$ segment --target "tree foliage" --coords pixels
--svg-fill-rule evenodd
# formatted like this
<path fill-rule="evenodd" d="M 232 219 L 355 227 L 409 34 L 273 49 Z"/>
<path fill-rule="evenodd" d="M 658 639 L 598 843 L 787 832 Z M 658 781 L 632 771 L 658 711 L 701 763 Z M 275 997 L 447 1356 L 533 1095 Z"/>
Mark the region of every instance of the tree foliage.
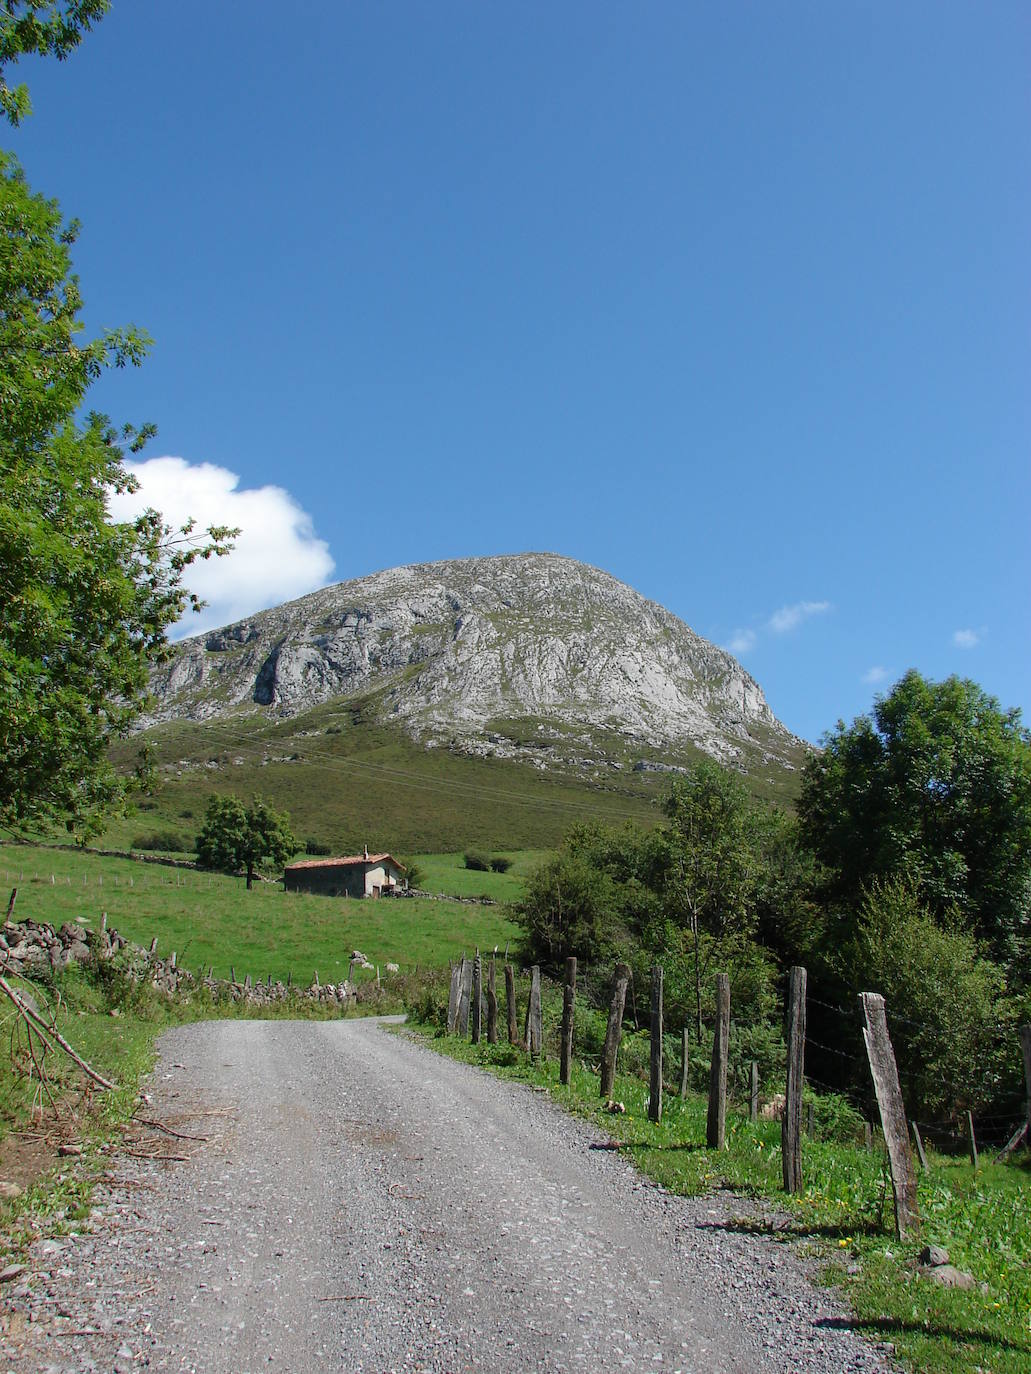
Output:
<path fill-rule="evenodd" d="M 167 651 L 165 631 L 192 601 L 181 580 L 193 559 L 227 551 L 231 530 L 212 529 L 199 541 L 190 525 L 173 533 L 153 510 L 126 524 L 108 521 L 108 493 L 135 489 L 135 480 L 123 465 L 124 445 L 136 452 L 154 427 L 113 429 L 106 416 L 90 412 L 80 424 L 75 418 L 89 387 L 105 367 L 140 363 L 149 340 L 133 327 L 80 342 L 81 294 L 69 257 L 77 226 L 64 224 L 57 203 L 31 192 L 15 159 L 0 152 L 0 627 L 0 825 L 22 828 L 57 818 L 86 831 L 124 789 L 105 756 L 108 738 L 126 732 L 146 701 L 149 666 Z"/>
<path fill-rule="evenodd" d="M 31 110 L 27 88 L 24 83 L 12 88 L 8 85 L 4 69 L 26 55 L 52 56 L 62 61 L 77 47 L 84 35 L 109 9 L 111 0 L 43 0 L 2 0 L 0 7 L 0 113 L 13 125 L 18 125 Z"/>
<path fill-rule="evenodd" d="M 974 682 L 954 677 L 935 684 L 912 670 L 872 710 L 846 727 L 841 721 L 806 766 L 799 809 L 804 836 L 829 871 L 828 899 L 855 911 L 873 879 L 899 877 L 911 883 L 930 912 L 940 917 L 955 908 L 975 934 L 989 940 L 994 956 L 1014 966 L 1027 937 L 1031 894 L 1031 741 L 1017 710 L 1006 711 Z"/>
<path fill-rule="evenodd" d="M 256 874 L 280 868 L 302 847 L 291 831 L 289 817 L 276 811 L 258 797 L 246 804 L 237 797 L 229 795 L 211 798 L 196 844 L 197 860 L 199 867 L 233 874 L 245 871 L 247 889 L 251 888 Z"/>
<path fill-rule="evenodd" d="M 969 1108 L 983 1110 L 1006 1084 L 1007 1068 L 1015 1069 L 1015 1029 L 1005 1027 L 1004 978 L 1001 968 L 984 957 L 975 938 L 953 918 L 937 919 L 922 907 L 914 886 L 902 879 L 876 880 L 863 899 L 854 933 L 838 956 L 851 1002 L 860 991 L 875 991 L 885 996 L 905 1100 L 939 1119 Z"/>

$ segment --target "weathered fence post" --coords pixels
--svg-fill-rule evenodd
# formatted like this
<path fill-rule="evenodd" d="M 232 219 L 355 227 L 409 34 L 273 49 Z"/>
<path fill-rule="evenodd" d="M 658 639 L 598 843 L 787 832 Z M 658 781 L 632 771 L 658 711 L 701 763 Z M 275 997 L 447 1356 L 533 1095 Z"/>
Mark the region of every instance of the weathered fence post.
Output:
<path fill-rule="evenodd" d="M 612 1097 L 618 1051 L 621 1038 L 622 1021 L 630 972 L 629 966 L 624 963 L 617 963 L 615 967 L 612 992 L 605 1037 L 602 1050 L 600 1093 L 601 1098 L 607 1100 Z"/>
<path fill-rule="evenodd" d="M 538 964 L 531 967 L 531 983 L 527 1019 L 527 1044 L 530 1055 L 533 1060 L 539 1059 L 542 1051 L 542 1020 L 540 970 Z"/>
<path fill-rule="evenodd" d="M 689 1079 L 689 1028 L 685 1025 L 682 1029 L 682 1057 L 681 1068 L 680 1099 L 686 1099 Z"/>
<path fill-rule="evenodd" d="M 650 1120 L 656 1123 L 660 1122 L 662 1113 L 663 1061 L 663 981 L 664 975 L 662 966 L 656 965 L 652 967 L 651 982 L 650 1041 L 650 1092 L 648 1113 Z"/>
<path fill-rule="evenodd" d="M 884 998 L 878 994 L 862 993 L 860 998 L 865 1020 L 863 1033 L 880 1113 L 889 1160 L 894 1195 L 897 1237 L 902 1240 L 911 1230 L 918 1230 L 920 1224 L 916 1180 L 897 1066 L 887 1027 Z"/>
<path fill-rule="evenodd" d="M 460 994 L 461 966 L 456 962 L 452 962 L 450 972 L 450 981 L 446 1028 L 449 1035 L 455 1033 L 457 1023 Z"/>
<path fill-rule="evenodd" d="M 1020 1027 L 1020 1035 L 1023 1055 L 1026 1095 L 1027 1104 L 1026 1109 L 1026 1143 L 1031 1149 L 1031 1024 Z"/>
<path fill-rule="evenodd" d="M 458 1020 L 457 1030 L 460 1036 L 464 1037 L 469 1034 L 473 969 L 472 961 L 467 960 L 463 955 Z"/>
<path fill-rule="evenodd" d="M 471 1039 L 473 1044 L 480 1044 L 482 1024 L 481 1018 L 482 978 L 482 963 L 480 954 L 477 949 L 473 963 L 471 998 Z"/>
<path fill-rule="evenodd" d="M 756 1061 L 751 1061 L 750 1071 L 749 1115 L 750 1121 L 754 1122 L 758 1120 L 759 1098 L 759 1076 L 758 1065 Z"/>
<path fill-rule="evenodd" d="M 509 1044 L 514 1046 L 519 1044 L 519 1040 L 514 967 L 506 961 L 504 968 L 508 1030 L 508 1038 Z"/>
<path fill-rule="evenodd" d="M 489 1044 L 496 1044 L 498 1039 L 497 1020 L 498 1005 L 496 991 L 496 951 L 491 957 L 488 969 L 487 990 L 487 1039 Z"/>
<path fill-rule="evenodd" d="M 717 978 L 717 1003 L 711 1067 L 706 1139 L 708 1148 L 723 1149 L 725 1144 L 727 1077 L 730 1016 L 730 996 L 729 975 L 719 974 Z"/>
<path fill-rule="evenodd" d="M 966 1114 L 968 1129 L 968 1143 L 971 1163 L 975 1171 L 978 1167 L 979 1159 L 972 1113 L 968 1110 Z"/>
<path fill-rule="evenodd" d="M 802 1190 L 801 1129 L 806 1023 L 806 969 L 800 966 L 793 966 L 790 971 L 788 1002 L 786 1013 L 787 1059 L 784 1110 L 782 1120 L 782 1178 L 785 1191 L 791 1193 Z"/>
<path fill-rule="evenodd" d="M 564 1085 L 570 1084 L 573 1046 L 573 1032 L 577 963 L 576 957 L 567 957 L 565 967 L 565 978 L 563 990 L 563 1004 L 560 1057 L 560 1082 Z"/>

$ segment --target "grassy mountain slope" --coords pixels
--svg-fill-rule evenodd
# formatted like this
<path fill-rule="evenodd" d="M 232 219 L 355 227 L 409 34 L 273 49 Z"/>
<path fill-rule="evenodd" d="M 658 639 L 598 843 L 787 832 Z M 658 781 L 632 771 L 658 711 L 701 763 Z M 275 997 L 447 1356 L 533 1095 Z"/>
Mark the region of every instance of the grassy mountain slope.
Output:
<path fill-rule="evenodd" d="M 476 845 L 493 850 L 554 847 L 573 822 L 594 819 L 607 824 L 652 823 L 671 774 L 650 769 L 688 765 L 701 755 L 688 745 L 672 757 L 600 730 L 593 732 L 597 759 L 579 769 L 545 769 L 522 759 L 531 754 L 540 723 L 531 719 L 492 721 L 492 733 L 524 742 L 519 759 L 472 756 L 456 745 L 426 749 L 383 715 L 379 694 L 359 698 L 337 699 L 285 720 L 243 713 L 203 722 L 177 721 L 153 726 L 144 736 L 116 745 L 114 758 L 129 767 L 143 740 L 153 752 L 159 786 L 137 815 L 110 825 L 104 843 L 119 848 L 152 831 L 170 831 L 189 849 L 211 795 L 231 792 L 245 797 L 257 793 L 289 813 L 298 837 L 326 843 L 334 853 L 354 852 L 364 844 L 401 853 L 445 851 Z M 798 774 L 767 765 L 747 776 L 757 795 L 786 804 L 793 801 Z"/>

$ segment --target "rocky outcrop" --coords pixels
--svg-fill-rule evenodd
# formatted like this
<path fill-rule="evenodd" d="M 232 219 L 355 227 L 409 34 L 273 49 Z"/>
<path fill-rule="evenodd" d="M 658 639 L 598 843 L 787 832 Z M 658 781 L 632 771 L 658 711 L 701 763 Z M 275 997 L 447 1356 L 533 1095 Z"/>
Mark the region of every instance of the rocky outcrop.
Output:
<path fill-rule="evenodd" d="M 528 554 L 400 567 L 327 588 L 213 633 L 183 642 L 152 680 L 157 705 L 144 724 L 184 718 L 201 721 L 244 710 L 288 717 L 335 698 L 376 697 L 375 708 L 427 745 L 442 744 L 475 753 L 520 754 L 547 768 L 549 755 L 597 757 L 596 731 L 656 749 L 691 744 L 724 761 L 734 761 L 746 745 L 783 764 L 796 755 L 800 743 L 775 719 L 758 684 L 729 653 L 701 638 L 674 615 L 598 569 L 552 554 Z M 521 731 L 512 722 L 538 727 Z"/>

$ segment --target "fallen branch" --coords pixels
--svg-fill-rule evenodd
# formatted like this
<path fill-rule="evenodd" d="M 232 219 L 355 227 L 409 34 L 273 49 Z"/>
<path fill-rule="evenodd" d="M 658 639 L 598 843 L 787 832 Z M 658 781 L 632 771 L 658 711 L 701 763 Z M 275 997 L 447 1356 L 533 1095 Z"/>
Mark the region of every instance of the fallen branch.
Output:
<path fill-rule="evenodd" d="M 159 1131 L 178 1139 L 200 1142 L 207 1142 L 211 1139 L 205 1136 L 195 1135 L 179 1132 L 155 1120 L 137 1117 L 132 1118 L 136 1123 Z"/>
<path fill-rule="evenodd" d="M 93 1082 L 107 1090 L 117 1090 L 118 1085 L 106 1079 L 81 1058 L 73 1048 L 53 1026 L 47 1024 L 19 995 L 6 979 L 0 976 L 0 989 L 12 1002 L 27 1024 L 50 1035 L 53 1039 Z"/>

